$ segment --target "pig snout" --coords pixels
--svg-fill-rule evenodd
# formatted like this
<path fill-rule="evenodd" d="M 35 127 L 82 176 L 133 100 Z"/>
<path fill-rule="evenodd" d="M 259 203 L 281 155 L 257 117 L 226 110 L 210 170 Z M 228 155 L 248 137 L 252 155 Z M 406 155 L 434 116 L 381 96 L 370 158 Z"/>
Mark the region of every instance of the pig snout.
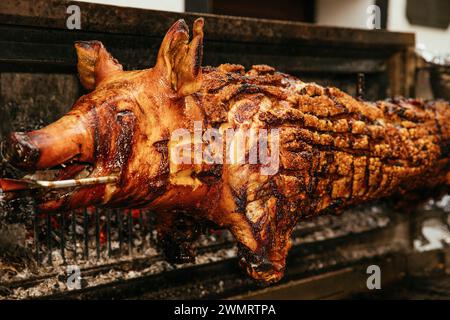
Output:
<path fill-rule="evenodd" d="M 76 160 L 86 162 L 91 162 L 93 157 L 93 149 L 92 136 L 90 132 L 86 127 L 84 121 L 80 121 L 80 118 L 72 115 L 66 115 L 57 121 L 42 129 L 25 133 L 21 132 L 15 132 L 10 135 L 5 145 L 3 152 L 7 162 L 13 166 L 25 171 L 32 171 L 50 168 L 64 163 L 69 160 Z"/>

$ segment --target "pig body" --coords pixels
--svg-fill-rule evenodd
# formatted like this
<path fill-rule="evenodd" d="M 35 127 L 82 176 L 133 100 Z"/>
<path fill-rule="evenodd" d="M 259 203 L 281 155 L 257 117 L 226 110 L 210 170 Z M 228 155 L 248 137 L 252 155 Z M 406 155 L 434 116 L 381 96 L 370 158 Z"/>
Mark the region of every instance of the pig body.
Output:
<path fill-rule="evenodd" d="M 240 263 L 252 278 L 268 282 L 278 281 L 283 275 L 292 230 L 300 219 L 385 197 L 421 187 L 434 187 L 447 183 L 449 170 L 450 110 L 447 101 L 427 103 L 417 100 L 400 99 L 370 103 L 355 99 L 335 88 L 326 88 L 277 72 L 269 66 L 258 65 L 247 71 L 240 65 L 224 64 L 216 68 L 201 67 L 203 31 L 203 19 L 194 23 L 194 34 L 190 43 L 187 27 L 181 19 L 172 26 L 164 39 L 154 68 L 140 71 L 123 71 L 121 66 L 98 41 L 76 44 L 79 59 L 78 68 L 82 84 L 92 92 L 80 98 L 69 113 L 56 122 L 42 129 L 28 133 L 13 133 L 10 140 L 10 160 L 23 169 L 31 171 L 46 169 L 65 164 L 58 172 L 56 179 L 118 175 L 118 183 L 79 187 L 74 190 L 48 192 L 42 197 L 40 207 L 46 211 L 67 210 L 92 205 L 111 207 L 138 207 L 153 208 L 159 215 L 158 235 L 172 261 L 192 261 L 192 251 L 187 242 L 194 238 L 194 226 L 198 220 L 208 220 L 231 231 L 240 245 Z M 236 140 L 240 133 L 263 131 L 270 134 L 250 136 L 240 148 L 244 161 L 224 159 L 227 152 L 239 145 Z M 227 145 L 205 137 L 206 132 L 213 129 L 223 137 L 231 129 L 234 133 Z M 214 143 L 218 148 L 215 157 L 205 157 L 206 149 Z M 181 221 L 184 225 L 193 224 L 179 235 L 173 231 Z M 257 157 L 254 163 L 248 160 L 255 149 Z M 183 152 L 183 161 L 174 161 Z M 175 135 L 181 128 L 184 135 Z"/>

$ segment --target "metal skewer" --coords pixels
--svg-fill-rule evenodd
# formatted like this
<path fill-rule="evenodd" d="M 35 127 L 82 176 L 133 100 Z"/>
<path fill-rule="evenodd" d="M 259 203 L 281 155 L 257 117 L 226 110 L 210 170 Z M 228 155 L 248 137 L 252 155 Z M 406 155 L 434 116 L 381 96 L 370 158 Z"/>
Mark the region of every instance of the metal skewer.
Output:
<path fill-rule="evenodd" d="M 51 181 L 40 180 L 24 179 L 10 179 L 6 178 L 0 179 L 0 188 L 5 192 L 33 189 L 57 189 L 74 187 L 90 185 L 100 184 L 104 184 L 113 183 L 118 181 L 118 176 L 105 176 L 103 177 L 96 177 L 90 178 L 74 179 Z"/>

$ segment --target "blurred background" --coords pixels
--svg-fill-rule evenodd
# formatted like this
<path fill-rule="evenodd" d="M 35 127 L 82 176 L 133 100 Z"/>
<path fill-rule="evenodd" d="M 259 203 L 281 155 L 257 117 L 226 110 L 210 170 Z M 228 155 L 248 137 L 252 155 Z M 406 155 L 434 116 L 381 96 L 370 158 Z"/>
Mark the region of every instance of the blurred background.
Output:
<path fill-rule="evenodd" d="M 427 1 L 415 0 L 280 0 L 276 2 L 268 0 L 173 0 L 160 1 L 156 0 L 82 0 L 80 1 L 119 6 L 178 12 L 185 12 L 206 13 L 263 19 L 271 19 L 311 23 L 319 25 L 363 29 L 384 29 L 390 31 L 415 33 L 415 45 L 417 58 L 416 62 L 415 97 L 430 99 L 439 97 L 450 100 L 450 0 L 431 0 Z M 371 14 L 376 14 L 372 20 Z"/>
<path fill-rule="evenodd" d="M 450 52 L 450 0 L 430 0 L 426 1 L 416 0 L 290 0 L 280 0 L 276 2 L 268 0 L 169 0 L 162 1 L 158 0 L 83 0 L 81 1 L 121 6 L 179 12 L 197 12 L 285 20 L 314 23 L 322 25 L 358 28 L 367 28 L 367 8 L 371 5 L 376 5 L 380 8 L 381 28 L 393 31 L 415 32 L 416 36 L 416 42 L 435 52 Z"/>

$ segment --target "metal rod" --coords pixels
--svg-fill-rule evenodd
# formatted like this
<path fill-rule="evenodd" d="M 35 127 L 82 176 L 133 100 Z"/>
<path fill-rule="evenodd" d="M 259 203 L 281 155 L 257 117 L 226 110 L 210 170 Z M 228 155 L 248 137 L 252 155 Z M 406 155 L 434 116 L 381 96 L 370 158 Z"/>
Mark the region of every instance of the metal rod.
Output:
<path fill-rule="evenodd" d="M 77 260 L 77 249 L 76 230 L 76 213 L 77 212 L 73 211 L 71 213 L 71 226 L 72 236 L 73 252 L 73 258 L 76 262 Z"/>
<path fill-rule="evenodd" d="M 89 258 L 89 235 L 88 231 L 89 223 L 89 219 L 87 209 L 88 208 L 84 208 L 83 211 L 83 229 L 84 241 L 84 245 L 83 256 L 85 260 L 88 260 Z"/>
<path fill-rule="evenodd" d="M 132 253 L 132 245 L 133 227 L 133 222 L 132 211 L 131 208 L 128 212 L 128 253 L 131 257 Z"/>
<path fill-rule="evenodd" d="M 35 257 L 38 264 L 40 264 L 40 252 L 39 233 L 39 215 L 36 211 L 35 213 L 34 220 L 34 237 L 35 253 Z"/>
<path fill-rule="evenodd" d="M 100 259 L 100 227 L 99 212 L 97 208 L 95 208 L 95 233 L 96 249 L 97 259 Z"/>
<path fill-rule="evenodd" d="M 113 183 L 118 181 L 118 176 L 109 176 L 88 178 L 78 179 L 73 179 L 52 181 L 38 180 L 34 180 L 32 176 L 25 176 L 24 179 L 12 179 L 6 178 L 0 179 L 0 184 L 1 188 L 4 192 L 8 192 L 21 190 L 38 189 L 42 188 L 47 189 L 57 189 L 75 187 L 90 185 L 101 184 L 106 184 Z"/>
<path fill-rule="evenodd" d="M 65 251 L 65 214 L 63 211 L 60 215 L 60 246 L 61 254 L 63 261 L 64 264 L 66 264 Z"/>
<path fill-rule="evenodd" d="M 151 219 L 151 215 L 152 213 L 148 211 L 147 212 L 147 220 L 146 229 L 149 230 L 149 236 L 148 245 L 151 246 L 153 245 L 153 240 L 152 236 L 153 236 L 151 232 L 150 233 L 151 228 L 150 223 Z"/>
<path fill-rule="evenodd" d="M 365 92 L 365 74 L 363 73 L 358 73 L 357 76 L 357 83 L 356 94 L 357 98 L 362 99 L 364 98 Z"/>
<path fill-rule="evenodd" d="M 146 235 L 144 223 L 142 210 L 139 210 L 139 221 L 141 236 L 141 249 L 143 253 L 145 250 L 145 245 Z"/>
<path fill-rule="evenodd" d="M 48 259 L 47 263 L 50 265 L 52 265 L 52 247 L 51 230 L 52 232 L 51 224 L 51 220 L 50 215 L 51 214 L 47 213 L 46 218 L 46 224 L 47 230 L 46 235 L 47 245 L 48 255 Z"/>
<path fill-rule="evenodd" d="M 107 210 L 106 217 L 106 223 L 107 241 L 107 245 L 108 257 L 110 257 L 112 256 L 111 237 L 111 210 Z"/>
<path fill-rule="evenodd" d="M 116 215 L 118 228 L 119 248 L 119 255 L 121 255 L 122 251 L 123 238 L 122 233 L 122 225 L 123 221 L 121 211 L 119 210 L 117 210 L 117 217 Z"/>

